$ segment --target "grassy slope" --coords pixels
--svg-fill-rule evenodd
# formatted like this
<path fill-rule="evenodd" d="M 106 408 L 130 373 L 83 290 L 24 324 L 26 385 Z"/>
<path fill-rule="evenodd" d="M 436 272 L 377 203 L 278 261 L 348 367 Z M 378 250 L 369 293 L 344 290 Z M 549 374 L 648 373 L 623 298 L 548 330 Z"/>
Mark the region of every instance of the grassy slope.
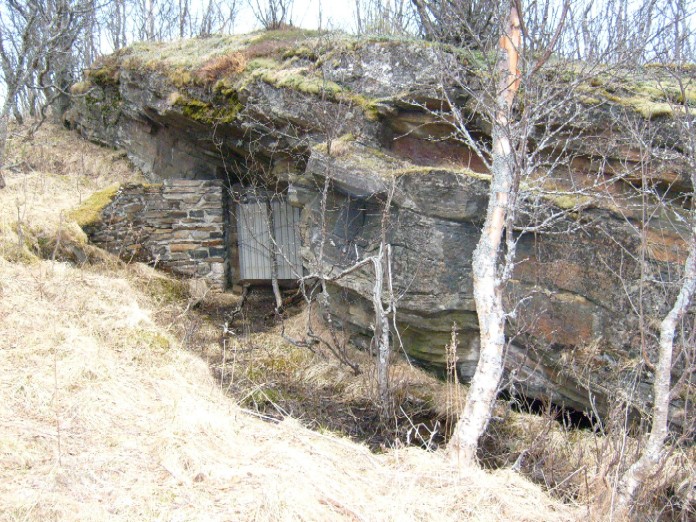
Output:
<path fill-rule="evenodd" d="M 472 471 L 457 476 L 440 455 L 413 449 L 392 450 L 382 455 L 371 454 L 365 447 L 331 435 L 311 432 L 290 418 L 278 424 L 266 423 L 249 415 L 221 391 L 202 358 L 183 348 L 184 333 L 179 324 L 188 299 L 180 284 L 142 265 L 125 266 L 106 254 L 91 252 L 92 263 L 80 264 L 45 259 L 71 245 L 88 250 L 78 229 L 60 216 L 93 191 L 134 176 L 118 154 L 86 143 L 64 130 L 46 126 L 33 143 L 12 140 L 9 163 L 22 162 L 17 171 L 6 172 L 7 188 L 0 191 L 0 465 L 0 520 L 566 520 L 575 513 L 512 471 Z M 55 250 L 55 239 L 61 234 L 61 246 Z"/>

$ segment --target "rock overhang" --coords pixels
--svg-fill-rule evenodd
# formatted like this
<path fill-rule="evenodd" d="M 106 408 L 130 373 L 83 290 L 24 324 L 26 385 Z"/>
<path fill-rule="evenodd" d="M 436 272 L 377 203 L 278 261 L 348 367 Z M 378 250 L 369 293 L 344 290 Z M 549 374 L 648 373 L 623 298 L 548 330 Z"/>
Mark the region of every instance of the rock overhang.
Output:
<path fill-rule="evenodd" d="M 360 229 L 351 238 L 337 237 L 338 246 L 326 249 L 325 268 L 340 267 L 351 261 L 344 252 L 368 253 L 379 239 L 384 195 L 393 190 L 387 238 L 394 248 L 395 282 L 401 294 L 399 323 L 408 353 L 425 364 L 440 366 L 453 323 L 461 331 L 461 376 L 471 375 L 476 357 L 477 326 L 471 288 L 470 259 L 487 204 L 488 182 L 484 161 L 452 136 L 451 116 L 436 113 L 445 106 L 436 72 L 444 67 L 461 67 L 474 85 L 483 81 L 479 72 L 486 56 L 414 41 L 360 40 L 351 37 L 293 31 L 201 39 L 165 44 L 138 44 L 95 66 L 79 90 L 84 92 L 65 117 L 93 139 L 125 148 L 140 167 L 155 179 L 174 177 L 220 179 L 229 184 L 241 182 L 288 190 L 291 203 L 302 208 L 302 252 L 308 265 L 317 263 L 315 246 L 322 189 L 328 186 L 332 206 L 327 225 L 335 228 L 344 208 L 364 207 Z M 653 124 L 655 140 L 646 147 L 654 158 L 649 173 L 654 184 L 668 187 L 675 200 L 649 223 L 646 257 L 654 270 L 670 273 L 684 256 L 682 206 L 691 193 L 685 161 L 665 111 L 650 111 L 635 99 L 643 93 L 647 102 L 661 103 L 658 92 L 603 81 L 585 86 L 573 102 L 587 108 L 574 128 L 582 139 L 569 139 L 564 148 L 571 157 L 565 170 L 530 178 L 524 185 L 519 227 L 552 213 L 561 216 L 547 234 L 528 234 L 518 239 L 518 265 L 508 290 L 509 300 L 525 303 L 517 317 L 510 319 L 509 333 L 519 339 L 511 359 L 518 373 L 534 377 L 528 392 L 579 407 L 585 405 L 578 367 L 570 373 L 559 370 L 563 355 L 599 343 L 604 351 L 621 353 L 625 363 L 639 367 L 633 334 L 638 322 L 628 317 L 634 284 L 642 271 L 634 259 L 624 260 L 620 252 L 640 248 L 634 225 L 642 214 L 631 195 L 641 157 L 618 125 L 608 123 L 613 110 L 633 111 L 632 118 Z M 359 272 L 336 285 L 335 312 L 355 335 L 369 337 L 369 273 Z M 454 93 L 469 113 L 476 138 L 487 140 L 488 127 L 465 96 Z M 659 313 L 667 304 L 657 290 L 649 298 Z M 611 179 L 593 191 L 598 175 Z M 585 183 L 582 192 L 570 190 Z M 611 271 L 620 265 L 621 277 Z"/>

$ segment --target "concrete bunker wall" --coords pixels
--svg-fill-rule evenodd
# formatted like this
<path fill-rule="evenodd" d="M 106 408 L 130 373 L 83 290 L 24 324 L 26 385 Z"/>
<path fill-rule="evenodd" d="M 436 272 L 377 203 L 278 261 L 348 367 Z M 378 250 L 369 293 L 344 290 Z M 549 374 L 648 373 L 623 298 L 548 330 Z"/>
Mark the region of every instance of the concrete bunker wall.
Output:
<path fill-rule="evenodd" d="M 215 289 L 224 290 L 228 282 L 228 256 L 225 236 L 227 227 L 227 202 L 226 191 L 221 181 L 172 179 L 156 184 L 128 184 L 121 187 L 111 202 L 102 212 L 101 223 L 87 231 L 93 242 L 127 261 L 134 260 L 146 262 L 180 275 L 204 279 Z"/>

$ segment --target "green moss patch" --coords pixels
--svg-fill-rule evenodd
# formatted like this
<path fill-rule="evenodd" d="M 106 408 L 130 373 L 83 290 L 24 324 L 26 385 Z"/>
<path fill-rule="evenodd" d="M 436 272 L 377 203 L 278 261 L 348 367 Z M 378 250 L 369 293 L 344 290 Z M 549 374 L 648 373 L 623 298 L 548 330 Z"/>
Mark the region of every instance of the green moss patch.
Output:
<path fill-rule="evenodd" d="M 206 124 L 232 123 L 236 119 L 237 115 L 242 108 L 242 104 L 239 101 L 233 88 L 225 91 L 226 100 L 219 104 L 215 104 L 194 99 L 181 95 L 174 96 L 170 101 L 172 105 L 180 108 L 183 115 L 195 121 Z"/>
<path fill-rule="evenodd" d="M 570 194 L 566 195 L 562 194 L 543 194 L 542 198 L 557 207 L 563 210 L 572 210 L 587 206 L 594 201 L 594 198 L 588 196 L 577 194 Z"/>
<path fill-rule="evenodd" d="M 598 74 L 577 89 L 582 93 L 579 101 L 587 105 L 598 105 L 603 100 L 622 106 L 634 111 L 646 119 L 650 119 L 662 117 L 670 117 L 685 111 L 684 105 L 696 107 L 696 87 L 689 80 L 683 87 L 677 84 L 675 80 L 669 77 L 661 78 L 659 68 L 646 68 L 642 73 L 621 75 Z"/>
<path fill-rule="evenodd" d="M 118 85 L 120 80 L 120 51 L 119 52 L 97 59 L 85 73 L 85 80 L 95 85 L 102 87 L 112 87 Z"/>
<path fill-rule="evenodd" d="M 37 263 L 41 260 L 35 253 L 33 248 L 25 241 L 21 244 L 19 244 L 15 241 L 7 241 L 4 239 L 0 239 L 0 258 L 4 258 L 7 262 L 29 265 Z"/>
<path fill-rule="evenodd" d="M 186 300 L 188 296 L 188 284 L 178 279 L 162 275 L 161 277 L 154 277 L 146 281 L 144 288 L 146 292 L 160 305 L 181 302 Z"/>
<path fill-rule="evenodd" d="M 325 80 L 318 72 L 309 67 L 283 68 L 283 64 L 269 59 L 258 59 L 248 62 L 252 79 L 257 79 L 277 88 L 289 89 L 301 93 L 316 96 L 324 96 L 331 101 L 343 101 L 362 110 L 368 120 L 375 121 L 379 118 L 379 109 L 378 104 L 385 100 L 371 99 L 359 94 L 354 93 L 335 82 Z"/>
<path fill-rule="evenodd" d="M 92 84 L 88 81 L 82 81 L 74 84 L 70 87 L 71 94 L 77 95 L 81 95 L 86 93 L 92 88 Z"/>
<path fill-rule="evenodd" d="M 281 64 L 273 58 L 263 57 L 259 57 L 251 60 L 247 63 L 247 72 L 251 72 L 259 70 L 273 70 L 278 68 Z"/>
<path fill-rule="evenodd" d="M 257 75 L 261 80 L 277 88 L 287 88 L 302 93 L 316 95 L 325 94 L 333 98 L 343 92 L 343 88 L 334 82 L 325 80 L 306 68 L 297 68 L 295 69 L 263 70 Z"/>
<path fill-rule="evenodd" d="M 166 352 L 170 349 L 172 344 L 166 336 L 158 332 L 139 328 L 135 328 L 128 331 L 126 338 L 127 342 L 134 347 L 160 354 Z"/>
<path fill-rule="evenodd" d="M 102 212 L 114 199 L 120 188 L 120 184 L 116 183 L 101 191 L 94 193 L 77 208 L 68 214 L 68 218 L 76 222 L 81 227 L 85 227 L 94 226 L 101 222 Z"/>
<path fill-rule="evenodd" d="M 434 167 L 420 166 L 415 166 L 409 167 L 396 171 L 395 175 L 399 176 L 410 175 L 427 175 L 439 172 L 446 172 L 486 182 L 490 182 L 491 178 L 490 174 L 476 172 L 468 168 L 452 165 L 454 166 L 438 166 Z"/>

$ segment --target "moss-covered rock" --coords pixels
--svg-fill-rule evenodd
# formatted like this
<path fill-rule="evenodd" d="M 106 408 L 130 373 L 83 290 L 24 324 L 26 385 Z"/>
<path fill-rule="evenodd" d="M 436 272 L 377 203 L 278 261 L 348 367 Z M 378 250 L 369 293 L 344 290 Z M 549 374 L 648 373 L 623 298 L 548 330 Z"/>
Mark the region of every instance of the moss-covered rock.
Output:
<path fill-rule="evenodd" d="M 72 211 L 68 214 L 68 218 L 76 222 L 82 228 L 97 226 L 101 221 L 102 217 L 102 212 L 115 198 L 120 188 L 120 184 L 114 184 L 103 190 L 94 193 L 77 208 Z"/>
<path fill-rule="evenodd" d="M 242 107 L 237 98 L 236 93 L 233 89 L 222 89 L 222 92 L 225 97 L 225 102 L 219 104 L 215 104 L 211 102 L 206 102 L 190 98 L 184 95 L 176 95 L 170 102 L 176 107 L 180 109 L 183 115 L 190 119 L 203 124 L 212 125 L 230 123 L 234 122 L 238 114 Z"/>

